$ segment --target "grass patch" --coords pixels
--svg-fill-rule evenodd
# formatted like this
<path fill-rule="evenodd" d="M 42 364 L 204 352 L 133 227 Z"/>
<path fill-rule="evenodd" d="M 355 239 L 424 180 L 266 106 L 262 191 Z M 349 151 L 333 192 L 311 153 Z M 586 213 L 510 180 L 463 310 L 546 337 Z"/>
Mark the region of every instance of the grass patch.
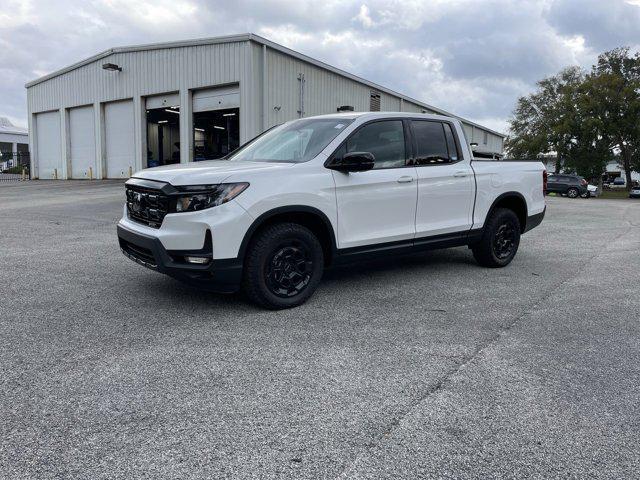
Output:
<path fill-rule="evenodd" d="M 22 174 L 24 168 L 27 175 L 29 174 L 29 168 L 20 166 L 15 166 L 3 171 L 2 173 L 11 174 Z"/>
<path fill-rule="evenodd" d="M 620 190 L 604 190 L 599 197 L 599 198 L 606 199 L 628 199 L 629 197 L 629 193 L 626 189 L 622 189 Z"/>

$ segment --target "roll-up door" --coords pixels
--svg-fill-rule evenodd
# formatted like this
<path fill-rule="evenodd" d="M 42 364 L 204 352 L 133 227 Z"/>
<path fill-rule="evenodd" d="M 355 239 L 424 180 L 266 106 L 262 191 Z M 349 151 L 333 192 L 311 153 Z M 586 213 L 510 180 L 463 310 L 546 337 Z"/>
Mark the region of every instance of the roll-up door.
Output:
<path fill-rule="evenodd" d="M 240 104 L 240 100 L 239 87 L 237 85 L 229 87 L 223 87 L 194 91 L 192 101 L 194 113 L 200 112 L 235 108 L 239 108 Z"/>
<path fill-rule="evenodd" d="M 146 98 L 146 110 L 180 106 L 180 99 L 179 94 L 175 93 L 171 94 L 168 94 L 152 96 Z"/>
<path fill-rule="evenodd" d="M 134 169 L 135 161 L 134 118 L 133 101 L 123 101 L 104 104 L 105 137 L 106 161 L 106 168 L 107 178 L 125 178 L 129 176 L 129 168 Z"/>
<path fill-rule="evenodd" d="M 41 179 L 51 179 L 55 177 L 55 170 L 57 169 L 58 178 L 62 178 L 61 143 L 60 114 L 58 111 L 41 113 L 36 114 L 36 141 L 37 155 L 38 177 Z"/>
<path fill-rule="evenodd" d="M 77 179 L 81 179 L 90 178 L 89 168 L 94 166 L 93 176 L 98 175 L 94 168 L 96 158 L 95 145 L 94 111 L 92 105 L 83 107 L 73 108 L 69 110 L 69 127 L 70 149 L 70 155 L 72 178 Z"/>

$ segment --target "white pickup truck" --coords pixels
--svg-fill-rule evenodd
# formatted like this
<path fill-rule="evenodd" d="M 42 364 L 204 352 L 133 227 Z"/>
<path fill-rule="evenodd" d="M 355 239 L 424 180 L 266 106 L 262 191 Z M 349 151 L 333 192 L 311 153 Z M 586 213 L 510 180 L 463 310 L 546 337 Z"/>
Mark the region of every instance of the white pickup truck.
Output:
<path fill-rule="evenodd" d="M 211 291 L 232 292 L 242 288 L 251 300 L 270 309 L 298 306 L 314 294 L 326 266 L 382 255 L 397 255 L 429 249 L 469 245 L 478 264 L 488 267 L 505 267 L 515 257 L 521 235 L 540 224 L 545 214 L 544 194 L 546 174 L 542 163 L 474 160 L 459 120 L 435 115 L 378 112 L 337 114 L 298 119 L 270 129 L 222 159 L 141 170 L 126 182 L 126 205 L 117 229 L 122 253 L 139 264 Z"/>

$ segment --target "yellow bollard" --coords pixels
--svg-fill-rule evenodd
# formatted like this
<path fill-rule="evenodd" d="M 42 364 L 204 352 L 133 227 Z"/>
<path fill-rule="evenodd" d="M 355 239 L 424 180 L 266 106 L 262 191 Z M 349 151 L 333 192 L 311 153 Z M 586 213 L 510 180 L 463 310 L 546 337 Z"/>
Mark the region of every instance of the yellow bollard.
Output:
<path fill-rule="evenodd" d="M 89 167 L 89 179 L 92 180 L 93 180 L 93 174 L 92 167 Z"/>
<path fill-rule="evenodd" d="M 25 181 L 26 179 L 26 169 L 27 168 L 23 167 L 22 172 L 22 181 Z"/>
<path fill-rule="evenodd" d="M 129 167 L 129 177 L 133 177 L 132 176 L 133 171 L 132 173 L 132 168 L 130 165 Z"/>

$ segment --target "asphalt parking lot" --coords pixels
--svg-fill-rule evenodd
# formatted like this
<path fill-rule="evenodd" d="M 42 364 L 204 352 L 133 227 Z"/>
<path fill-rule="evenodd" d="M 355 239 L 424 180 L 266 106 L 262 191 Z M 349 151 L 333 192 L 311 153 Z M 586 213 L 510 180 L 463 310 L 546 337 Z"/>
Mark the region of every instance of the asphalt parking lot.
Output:
<path fill-rule="evenodd" d="M 173 280 L 136 265 L 119 252 L 114 226 L 122 211 L 123 191 L 121 183 L 32 182 L 0 185 L 0 383 L 0 478 L 492 478 L 633 478 L 640 469 L 640 201 L 548 198 L 548 216 L 540 227 L 525 235 L 515 261 L 503 270 L 478 268 L 467 248 L 460 248 L 329 271 L 315 296 L 305 306 L 282 312 L 261 311 L 236 296 L 220 296 L 194 291 Z"/>

